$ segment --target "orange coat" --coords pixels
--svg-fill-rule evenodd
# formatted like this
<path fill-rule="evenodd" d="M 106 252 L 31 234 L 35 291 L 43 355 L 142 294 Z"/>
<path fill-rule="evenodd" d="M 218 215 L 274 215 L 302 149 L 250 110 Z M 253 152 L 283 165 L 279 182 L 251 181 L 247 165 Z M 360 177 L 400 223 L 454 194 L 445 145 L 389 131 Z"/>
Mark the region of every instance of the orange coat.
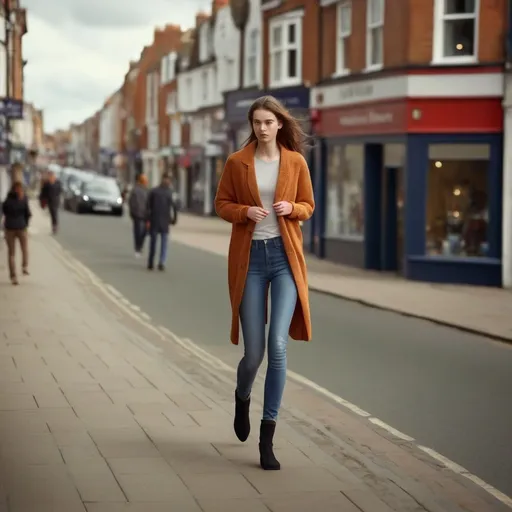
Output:
<path fill-rule="evenodd" d="M 219 217 L 233 224 L 228 257 L 228 277 L 229 291 L 232 310 L 231 342 L 237 346 L 239 340 L 239 311 L 249 265 L 250 251 L 255 223 L 246 216 L 250 206 L 262 206 L 257 183 L 254 162 L 256 143 L 254 142 L 228 157 L 219 185 L 214 204 Z M 303 238 L 299 221 L 305 221 L 311 217 L 315 206 L 312 185 L 308 166 L 302 155 L 282 147 L 279 172 L 275 195 L 275 202 L 288 201 L 294 206 L 290 215 L 278 217 L 282 239 L 297 288 L 298 298 L 289 333 L 294 340 L 311 341 L 311 326 L 306 264 L 303 252 Z"/>

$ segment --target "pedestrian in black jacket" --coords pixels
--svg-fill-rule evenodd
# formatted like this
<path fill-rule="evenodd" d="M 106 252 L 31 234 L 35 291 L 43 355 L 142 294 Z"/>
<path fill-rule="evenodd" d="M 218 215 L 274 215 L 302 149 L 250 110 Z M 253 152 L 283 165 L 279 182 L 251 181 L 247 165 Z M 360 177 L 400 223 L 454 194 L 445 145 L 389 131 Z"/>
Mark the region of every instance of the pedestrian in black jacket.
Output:
<path fill-rule="evenodd" d="M 140 174 L 137 180 L 137 183 L 132 190 L 128 200 L 129 206 L 130 216 L 132 220 L 133 228 L 133 234 L 135 250 L 135 255 L 138 259 L 141 255 L 146 234 L 146 211 L 148 192 L 147 188 L 148 180 L 146 175 Z"/>
<path fill-rule="evenodd" d="M 160 253 L 158 269 L 164 271 L 167 255 L 168 237 L 174 206 L 171 187 L 170 189 L 171 179 L 169 173 L 164 173 L 160 185 L 154 188 L 149 192 L 147 202 L 147 211 L 146 215 L 147 227 L 150 237 L 150 246 L 148 262 L 148 269 L 153 271 L 154 265 L 154 259 L 156 251 L 157 238 L 160 237 Z"/>
<path fill-rule="evenodd" d="M 31 215 L 30 207 L 23 186 L 22 182 L 15 182 L 12 188 L 2 206 L 2 211 L 4 218 L 5 237 L 8 248 L 8 264 L 11 281 L 13 285 L 18 285 L 18 280 L 16 274 L 15 253 L 16 245 L 16 241 L 19 240 L 22 254 L 22 271 L 24 275 L 28 275 L 28 235 L 27 231 Z"/>
<path fill-rule="evenodd" d="M 43 210 L 47 205 L 50 214 L 52 227 L 52 231 L 55 235 L 58 230 L 58 213 L 60 202 L 60 198 L 62 189 L 60 181 L 56 179 L 56 177 L 54 173 L 50 171 L 47 178 L 42 187 L 39 198 Z"/>

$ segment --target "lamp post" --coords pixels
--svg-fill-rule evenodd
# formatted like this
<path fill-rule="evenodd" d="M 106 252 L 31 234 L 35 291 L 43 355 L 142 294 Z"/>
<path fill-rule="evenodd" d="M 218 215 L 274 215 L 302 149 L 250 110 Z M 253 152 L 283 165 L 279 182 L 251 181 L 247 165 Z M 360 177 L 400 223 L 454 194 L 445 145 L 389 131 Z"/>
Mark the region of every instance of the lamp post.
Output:
<path fill-rule="evenodd" d="M 245 52 L 245 31 L 250 12 L 250 0 L 231 0 L 229 1 L 231 15 L 234 23 L 240 34 L 240 55 L 239 78 L 239 89 L 243 89 L 244 85 Z"/>

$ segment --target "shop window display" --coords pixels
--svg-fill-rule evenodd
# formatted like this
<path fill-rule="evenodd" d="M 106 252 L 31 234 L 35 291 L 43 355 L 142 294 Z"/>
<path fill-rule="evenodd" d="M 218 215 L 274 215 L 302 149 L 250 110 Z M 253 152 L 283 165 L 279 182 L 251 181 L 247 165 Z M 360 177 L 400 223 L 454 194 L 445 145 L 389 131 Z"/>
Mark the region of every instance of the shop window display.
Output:
<path fill-rule="evenodd" d="M 454 257 L 486 257 L 488 253 L 487 231 L 488 223 L 488 159 L 483 159 L 431 159 L 429 163 L 428 182 L 427 215 L 426 237 L 427 241 L 427 254 Z"/>
<path fill-rule="evenodd" d="M 363 179 L 364 175 L 364 145 L 336 145 L 330 147 L 328 153 L 328 159 L 326 217 L 326 237 L 331 238 L 342 238 L 358 240 L 362 240 L 364 235 Z"/>

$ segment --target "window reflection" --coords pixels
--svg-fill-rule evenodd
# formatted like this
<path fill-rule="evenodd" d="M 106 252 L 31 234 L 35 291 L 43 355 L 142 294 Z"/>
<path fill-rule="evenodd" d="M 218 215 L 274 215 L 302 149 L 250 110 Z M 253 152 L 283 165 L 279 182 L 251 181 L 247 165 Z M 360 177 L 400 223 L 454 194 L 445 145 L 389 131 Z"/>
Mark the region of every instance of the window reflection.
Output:
<path fill-rule="evenodd" d="M 331 238 L 336 237 L 350 238 L 362 240 L 364 233 L 363 179 L 364 173 L 364 145 L 336 145 L 329 148 L 328 159 L 328 165 L 326 227 L 326 236 Z"/>
<path fill-rule="evenodd" d="M 488 256 L 488 242 L 487 238 L 488 216 L 488 159 L 473 159 L 467 159 L 461 158 L 456 160 L 439 158 L 430 160 L 428 177 L 427 220 L 426 232 L 427 238 L 427 255 L 437 255 L 467 257 L 483 257 Z"/>

